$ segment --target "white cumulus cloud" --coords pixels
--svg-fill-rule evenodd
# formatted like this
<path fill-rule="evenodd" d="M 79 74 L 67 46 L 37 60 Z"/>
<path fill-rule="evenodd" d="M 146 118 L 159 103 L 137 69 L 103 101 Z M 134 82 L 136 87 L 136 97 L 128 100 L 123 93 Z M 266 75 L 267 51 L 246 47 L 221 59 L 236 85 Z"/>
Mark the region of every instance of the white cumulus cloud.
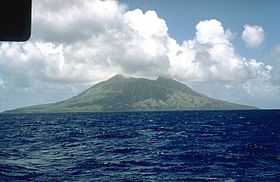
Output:
<path fill-rule="evenodd" d="M 262 42 L 264 41 L 265 37 L 265 33 L 263 27 L 255 25 L 253 26 L 249 25 L 245 25 L 242 34 L 242 38 L 248 47 L 253 48 L 259 47 Z"/>
<path fill-rule="evenodd" d="M 252 64 L 252 60 L 239 56 L 236 52 L 231 42 L 231 37 L 232 33 L 228 30 L 224 30 L 222 23 L 214 19 L 199 22 L 196 27 L 196 35 L 193 39 L 183 42 L 183 45 L 178 45 L 174 40 L 170 41 L 169 58 L 171 63 L 170 74 L 181 80 L 211 81 L 244 82 L 245 82 L 255 77 L 256 69 L 260 69 L 258 73 L 261 74 L 270 72 L 270 70 L 266 69 L 265 65 L 255 60 L 254 61 L 259 63 L 258 68 Z"/>

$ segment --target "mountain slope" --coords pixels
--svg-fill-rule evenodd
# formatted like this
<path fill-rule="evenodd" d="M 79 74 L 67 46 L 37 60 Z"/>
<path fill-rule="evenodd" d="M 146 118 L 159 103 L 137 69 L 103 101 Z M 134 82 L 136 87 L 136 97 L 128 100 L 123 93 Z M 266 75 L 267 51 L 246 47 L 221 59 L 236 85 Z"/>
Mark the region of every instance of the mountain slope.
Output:
<path fill-rule="evenodd" d="M 156 111 L 165 110 L 191 110 L 204 109 L 208 110 L 219 109 L 255 109 L 255 107 L 240 105 L 214 99 L 212 99 L 202 94 L 198 93 L 181 83 L 171 79 L 160 77 L 156 80 L 151 80 L 140 78 L 135 78 L 131 77 L 127 78 L 121 75 L 116 75 L 108 80 L 97 84 L 82 93 L 67 100 L 58 103 L 33 106 L 12 110 L 6 112 L 83 112 L 106 111 L 143 111 L 158 110 Z"/>

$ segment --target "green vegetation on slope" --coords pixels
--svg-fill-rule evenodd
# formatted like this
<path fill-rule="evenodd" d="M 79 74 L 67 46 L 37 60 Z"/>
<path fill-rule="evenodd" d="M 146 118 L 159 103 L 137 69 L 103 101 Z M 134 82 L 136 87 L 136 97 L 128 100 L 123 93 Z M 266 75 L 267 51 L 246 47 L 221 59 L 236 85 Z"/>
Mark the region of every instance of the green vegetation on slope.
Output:
<path fill-rule="evenodd" d="M 156 80 L 151 80 L 140 78 L 135 78 L 131 77 L 127 78 L 121 75 L 116 75 L 108 80 L 97 84 L 82 93 L 67 100 L 58 103 L 33 106 L 12 110 L 6 112 L 88 112 L 111 111 L 152 111 L 175 110 L 195 110 L 202 109 L 206 110 L 221 109 L 255 109 L 255 107 L 240 105 L 214 99 L 212 99 L 202 94 L 198 93 L 181 83 L 171 79 L 160 77 Z"/>

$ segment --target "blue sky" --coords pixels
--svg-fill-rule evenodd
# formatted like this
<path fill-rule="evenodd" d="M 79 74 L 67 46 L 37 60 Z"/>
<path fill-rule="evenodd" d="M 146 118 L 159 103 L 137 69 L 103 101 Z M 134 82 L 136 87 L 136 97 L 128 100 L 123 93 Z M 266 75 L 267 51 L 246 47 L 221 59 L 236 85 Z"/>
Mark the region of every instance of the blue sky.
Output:
<path fill-rule="evenodd" d="M 262 108 L 280 108 L 280 23 L 280 1 L 274 0 L 119 0 L 59 0 L 33 0 L 32 38 L 27 42 L 22 43 L 0 42 L 0 111 L 26 106 L 60 101 L 71 97 L 79 93 L 97 83 L 108 79 L 116 74 L 122 74 L 127 76 L 140 77 L 155 79 L 159 76 L 165 76 L 179 81 L 202 93 L 211 97 L 236 103 L 256 106 Z"/>

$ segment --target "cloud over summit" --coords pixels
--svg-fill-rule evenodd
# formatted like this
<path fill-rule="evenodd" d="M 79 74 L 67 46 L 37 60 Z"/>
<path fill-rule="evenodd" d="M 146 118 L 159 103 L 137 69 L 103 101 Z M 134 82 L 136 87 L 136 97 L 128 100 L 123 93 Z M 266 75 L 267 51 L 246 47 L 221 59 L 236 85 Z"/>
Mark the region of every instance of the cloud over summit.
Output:
<path fill-rule="evenodd" d="M 255 67 L 251 66 L 250 60 L 241 57 L 236 53 L 231 41 L 231 34 L 230 30 L 225 30 L 221 22 L 215 19 L 199 21 L 196 27 L 196 31 L 194 37 L 180 44 L 168 34 L 168 28 L 165 20 L 159 17 L 155 11 L 151 10 L 144 12 L 140 9 L 136 9 L 132 11 L 127 11 L 124 5 L 112 0 L 102 1 L 98 0 L 94 1 L 87 0 L 66 2 L 61 4 L 51 0 L 35 1 L 34 24 L 34 35 L 30 43 L 24 43 L 21 45 L 9 44 L 7 51 L 13 50 L 14 55 L 9 58 L 13 60 L 16 54 L 19 60 L 14 60 L 16 65 L 22 64 L 23 67 L 31 68 L 34 63 L 37 67 L 29 71 L 31 75 L 34 74 L 38 75 L 35 79 L 54 80 L 68 82 L 84 82 L 97 81 L 117 73 L 131 74 L 151 77 L 159 75 L 167 75 L 181 80 L 202 81 L 245 81 L 252 77 L 251 73 Z M 262 71 L 267 71 L 264 66 Z M 20 61 L 21 58 L 26 61 Z"/>

